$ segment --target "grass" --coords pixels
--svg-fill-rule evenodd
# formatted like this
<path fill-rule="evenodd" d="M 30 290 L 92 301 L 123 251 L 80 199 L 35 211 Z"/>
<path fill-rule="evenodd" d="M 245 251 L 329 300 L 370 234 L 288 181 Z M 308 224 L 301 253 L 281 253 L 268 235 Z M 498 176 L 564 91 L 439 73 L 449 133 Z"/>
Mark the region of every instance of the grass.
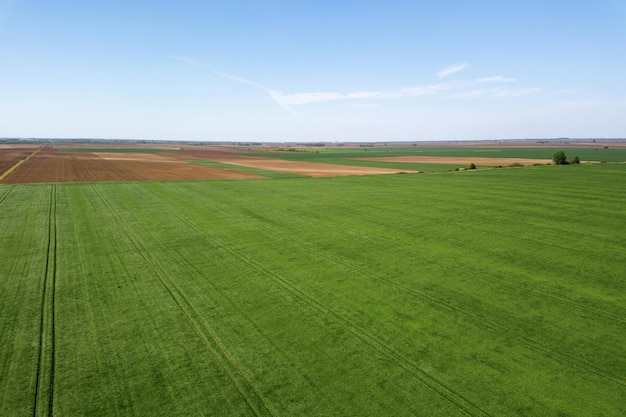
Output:
<path fill-rule="evenodd" d="M 59 415 L 457 415 L 624 415 L 625 377 L 626 277 L 626 164 L 566 165 L 458 173 L 326 178 L 294 178 L 283 181 L 208 181 L 0 186 L 0 312 L 0 370 L 5 383 L 0 386 L 0 415 L 54 414 Z"/>
<path fill-rule="evenodd" d="M 147 148 L 138 148 L 134 147 L 130 148 L 96 148 L 89 147 L 85 148 L 57 148 L 57 152 L 85 153 L 141 153 L 145 154 L 162 153 L 177 153 L 181 151 L 177 150 L 171 149 Z"/>

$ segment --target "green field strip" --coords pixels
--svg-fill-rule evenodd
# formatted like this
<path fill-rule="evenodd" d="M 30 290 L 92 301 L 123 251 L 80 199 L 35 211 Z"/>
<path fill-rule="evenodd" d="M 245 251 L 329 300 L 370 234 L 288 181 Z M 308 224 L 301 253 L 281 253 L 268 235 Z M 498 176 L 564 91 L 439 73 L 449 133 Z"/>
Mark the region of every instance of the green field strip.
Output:
<path fill-rule="evenodd" d="M 32 188 L 16 187 L 6 199 L 0 214 L 0 251 L 3 255 L 0 259 L 0 325 L 0 373 L 4 382 L 0 385 L 0 415 L 35 415 L 34 402 L 38 374 L 39 343 L 41 335 L 41 318 L 42 282 L 46 272 L 46 264 L 49 223 L 50 192 L 48 187 L 38 187 Z"/>
<path fill-rule="evenodd" d="M 160 265 L 156 258 L 147 251 L 139 238 L 95 186 L 93 187 L 97 195 L 113 214 L 133 245 L 145 260 L 146 264 L 155 274 L 172 299 L 185 315 L 189 323 L 215 361 L 232 382 L 255 415 L 272 415 L 262 399 L 247 380 L 193 307 L 178 289 L 172 279 Z"/>
<path fill-rule="evenodd" d="M 43 279 L 42 289 L 40 329 L 38 359 L 34 401 L 34 416 L 53 416 L 55 353 L 55 302 L 56 280 L 57 232 L 56 185 L 51 185 L 50 190 L 50 199 L 48 219 L 48 240 L 47 244 L 46 269 Z"/>
<path fill-rule="evenodd" d="M 294 375 L 297 375 L 298 371 L 299 370 L 291 368 L 293 369 L 289 369 L 289 380 L 285 379 L 281 384 L 289 384 L 284 387 L 289 386 L 294 383 Z M 282 372 L 283 369 L 285 369 L 285 364 L 275 363 L 271 368 Z M 258 332 L 258 329 L 252 327 L 246 331 L 246 335 L 248 333 Z M 212 287 L 210 291 L 207 291 L 208 294 L 215 293 L 215 291 L 219 291 L 219 288 Z M 238 322 L 239 323 L 233 323 L 233 326 L 230 328 L 237 328 L 241 327 L 242 323 Z M 306 396 L 306 392 L 309 392 L 310 388 L 309 389 L 299 394 L 300 397 Z M 302 381 L 305 386 L 309 385 L 306 380 Z M 267 360 L 267 356 L 262 356 L 261 359 L 263 360 Z M 134 188 L 133 189 L 133 193 L 141 191 Z M 259 344 L 259 340 L 255 340 L 255 345 Z M 255 368 L 258 368 L 258 364 L 255 360 Z M 150 242 L 154 242 L 155 239 L 151 237 Z M 203 272 L 200 270 L 196 269 L 199 274 Z M 228 299 L 228 295 L 222 296 L 226 299 Z M 296 383 L 295 386 L 300 386 L 300 383 Z M 194 296 L 196 294 L 192 293 L 188 295 Z M 206 300 L 201 303 L 206 305 Z M 192 269 L 193 267 L 191 264 L 190 266 Z M 237 267 L 240 268 L 239 264 Z M 221 319 L 224 320 L 224 317 Z M 275 353 L 278 354 L 278 352 Z"/>
<path fill-rule="evenodd" d="M 58 357 L 55 409 L 59 415 L 158 415 L 200 415 L 208 409 L 222 415 L 254 415 L 241 400 L 212 359 L 200 354 L 205 348 L 191 329 L 179 308 L 172 303 L 170 294 L 162 287 L 142 256 L 123 230 L 109 228 L 111 224 L 116 224 L 117 218 L 99 198 L 93 187 L 64 187 L 73 195 L 64 197 L 75 213 L 82 213 L 90 218 L 66 219 L 64 230 L 68 239 L 63 241 L 63 251 L 69 256 L 60 263 L 61 272 L 82 271 L 71 280 L 65 281 L 61 289 L 65 297 L 60 307 L 66 320 L 60 323 L 62 336 Z M 105 280 L 93 278 L 100 275 L 109 277 Z M 74 386 L 77 379 L 82 381 L 81 386 Z"/>
<path fill-rule="evenodd" d="M 0 181 L 1 181 L 6 177 L 8 176 L 14 171 L 21 165 L 37 154 L 42 148 L 43 150 L 43 146 L 38 148 L 31 153 L 23 159 L 19 161 L 2 173 L 0 173 Z"/>
<path fill-rule="evenodd" d="M 307 176 L 291 173 L 278 171 L 274 171 L 256 168 L 247 167 L 239 165 L 230 164 L 211 161 L 206 160 L 192 159 L 188 159 L 184 161 L 186 162 L 204 165 L 211 166 L 228 170 L 247 173 L 276 179 L 283 178 L 302 178 Z"/>
<path fill-rule="evenodd" d="M 588 371 L 599 375 L 612 381 L 622 385 L 625 383 L 616 375 L 602 370 L 584 361 L 579 360 L 572 356 L 565 353 L 561 353 L 553 347 L 549 347 L 518 332 L 512 332 L 503 325 L 498 325 L 483 322 L 484 317 L 478 316 L 474 316 L 472 321 L 477 325 L 486 326 L 495 331 L 508 335 L 534 349 L 540 350 L 547 355 L 567 364 L 573 364 Z M 461 313 L 459 308 L 454 308 L 449 304 L 440 302 L 442 300 L 433 300 L 444 305 L 447 309 L 453 310 L 456 315 Z M 333 258 L 332 252 L 320 257 L 320 263 L 326 258 L 326 263 Z M 401 289 L 411 292 L 409 288 L 389 280 L 385 280 L 395 285 L 399 285 Z M 367 267 L 363 267 L 360 272 L 363 274 L 368 273 Z M 455 268 L 455 270 L 461 273 L 467 273 L 464 269 Z M 437 262 L 437 259 L 424 259 L 430 263 Z M 449 269 L 452 265 L 446 263 L 446 265 Z M 418 294 L 418 296 L 424 297 L 424 294 Z M 357 267 L 355 268 L 353 263 L 353 269 L 360 269 Z"/>
<path fill-rule="evenodd" d="M 421 163 L 417 162 L 413 163 L 405 162 L 375 161 L 333 158 L 316 158 L 314 162 L 324 163 L 338 165 L 357 166 L 366 167 L 383 168 L 413 171 L 435 172 L 450 171 L 460 167 L 466 167 L 466 164 L 449 164 Z"/>

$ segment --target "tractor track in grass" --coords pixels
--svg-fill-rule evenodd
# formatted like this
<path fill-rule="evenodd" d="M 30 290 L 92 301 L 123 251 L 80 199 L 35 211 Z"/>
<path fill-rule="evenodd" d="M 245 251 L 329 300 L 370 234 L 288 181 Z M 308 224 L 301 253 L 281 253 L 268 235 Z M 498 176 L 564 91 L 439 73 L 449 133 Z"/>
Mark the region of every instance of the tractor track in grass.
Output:
<path fill-rule="evenodd" d="M 273 415 L 261 397 L 234 362 L 203 320 L 201 316 L 177 287 L 169 275 L 156 259 L 147 250 L 139 237 L 126 222 L 119 213 L 97 188 L 94 183 L 92 187 L 94 191 L 111 213 L 134 247 L 144 260 L 149 269 L 153 272 L 172 299 L 184 315 L 192 329 L 211 356 L 216 364 L 229 379 L 254 415 Z"/>
<path fill-rule="evenodd" d="M 523 333 L 512 330 L 480 315 L 471 313 L 441 299 L 417 290 L 407 285 L 386 277 L 373 271 L 364 264 L 337 255 L 331 251 L 322 251 L 315 246 L 300 239 L 293 239 L 293 236 L 278 232 L 276 228 L 260 222 L 255 222 L 254 227 L 274 237 L 277 241 L 286 243 L 290 246 L 300 246 L 308 253 L 316 254 L 319 260 L 326 262 L 330 260 L 354 270 L 364 275 L 385 283 L 408 293 L 415 297 L 420 299 L 426 304 L 448 314 L 472 323 L 494 333 L 511 339 L 532 350 L 540 352 L 557 362 L 580 369 L 622 386 L 626 386 L 626 382 L 617 376 L 588 362 L 584 361 L 527 336 Z M 437 263 L 445 267 L 467 274 L 476 275 L 476 273 L 420 254 L 413 255 L 432 263 Z M 389 241 L 388 245 L 398 246 L 398 242 Z M 378 239 L 384 239 L 380 235 Z"/>
<path fill-rule="evenodd" d="M 168 206 L 156 201 L 154 202 L 178 218 L 183 223 L 202 235 L 208 238 L 231 255 L 257 271 L 312 308 L 333 319 L 348 331 L 375 351 L 395 361 L 401 367 L 412 374 L 423 384 L 441 398 L 468 415 L 473 416 L 492 416 L 489 413 L 454 389 L 423 370 L 418 365 L 400 354 L 381 341 L 340 314 L 321 303 L 279 275 L 275 273 L 250 257 L 243 254 L 217 236 L 211 234 Z M 147 198 L 153 197 L 144 192 Z"/>
<path fill-rule="evenodd" d="M 375 279 L 386 283 L 421 299 L 424 303 L 436 308 L 440 311 L 472 323 L 489 331 L 514 340 L 532 350 L 538 351 L 560 363 L 579 368 L 607 380 L 622 386 L 626 386 L 626 382 L 622 380 L 616 375 L 609 373 L 598 367 L 527 336 L 520 332 L 512 330 L 493 321 L 487 320 L 482 316 L 474 314 L 448 303 L 437 297 L 430 295 L 377 273 L 373 272 L 365 265 L 336 255 L 330 252 L 321 251 L 313 246 L 304 242 L 291 240 L 287 237 L 282 237 L 283 241 L 299 245 L 304 248 L 310 253 L 316 253 L 320 259 L 326 262 L 330 259 L 337 263 L 342 264 L 350 268 Z M 458 271 L 468 272 L 459 268 Z"/>
<path fill-rule="evenodd" d="M 33 407 L 33 416 L 53 416 L 55 357 L 55 313 L 56 270 L 57 252 L 57 198 L 56 185 L 51 185 L 50 198 L 46 266 L 42 286 L 42 294 L 40 312 L 40 326 L 37 369 Z"/>
<path fill-rule="evenodd" d="M 0 204 L 4 203 L 3 202 L 9 194 L 10 194 L 14 187 L 14 185 L 10 185 L 5 188 L 6 187 L 1 187 L 0 189 L 4 189 L 5 190 L 0 197 Z"/>
<path fill-rule="evenodd" d="M 298 239 L 293 239 L 293 236 L 278 232 L 275 227 L 256 221 L 253 226 L 276 238 L 279 242 L 286 242 L 290 245 L 299 246 L 309 253 L 315 253 L 321 261 L 328 262 L 329 259 L 344 265 L 365 275 L 386 283 L 410 294 L 442 312 L 465 320 L 496 334 L 509 338 L 532 350 L 539 352 L 559 363 L 578 368 L 621 386 L 626 386 L 626 382 L 622 378 L 592 364 L 588 362 L 529 337 L 521 332 L 513 330 L 477 314 L 473 314 L 441 299 L 417 290 L 411 287 L 372 271 L 367 266 L 337 255 L 331 251 L 321 251 L 316 246 Z M 585 311 L 600 314 L 598 310 L 592 309 L 568 299 L 563 298 L 534 289 L 511 283 L 502 283 L 482 274 L 473 271 L 469 271 L 450 263 L 421 254 L 412 253 L 412 256 L 422 259 L 426 262 L 432 263 L 493 283 L 504 286 L 510 286 L 522 291 L 530 291 L 548 298 L 556 298 L 564 304 L 572 306 Z M 377 234 L 381 247 L 399 247 L 399 242 Z M 615 319 L 621 323 L 622 319 L 605 312 L 604 317 Z M 239 222 L 245 221 L 239 218 Z M 185 219 L 180 218 L 184 221 L 189 222 Z"/>

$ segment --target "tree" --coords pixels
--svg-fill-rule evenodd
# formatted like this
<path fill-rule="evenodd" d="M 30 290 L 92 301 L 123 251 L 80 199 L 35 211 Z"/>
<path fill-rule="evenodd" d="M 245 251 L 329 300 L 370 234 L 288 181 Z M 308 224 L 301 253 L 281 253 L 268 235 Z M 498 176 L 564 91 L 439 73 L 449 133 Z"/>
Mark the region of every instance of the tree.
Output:
<path fill-rule="evenodd" d="M 580 158 L 579 160 L 578 156 L 575 156 L 571 162 L 569 163 L 574 164 L 580 164 Z"/>
<path fill-rule="evenodd" d="M 552 160 L 555 165 L 563 165 L 567 164 L 566 154 L 562 151 L 558 151 L 553 154 Z"/>

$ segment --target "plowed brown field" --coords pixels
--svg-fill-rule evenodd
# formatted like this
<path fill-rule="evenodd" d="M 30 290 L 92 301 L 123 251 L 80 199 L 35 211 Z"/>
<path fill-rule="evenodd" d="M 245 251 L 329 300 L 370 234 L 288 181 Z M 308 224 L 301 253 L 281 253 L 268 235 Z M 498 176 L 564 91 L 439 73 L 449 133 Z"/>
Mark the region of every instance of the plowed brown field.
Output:
<path fill-rule="evenodd" d="M 284 172 L 314 177 L 342 176 L 357 175 L 391 174 L 413 172 L 417 171 L 411 171 L 395 169 L 328 164 L 326 163 L 303 162 L 261 157 L 248 156 L 244 154 L 239 154 L 217 150 L 215 151 L 199 151 L 185 157 L 194 157 L 228 164 L 273 171 Z"/>
<path fill-rule="evenodd" d="M 234 179 L 267 178 L 262 176 L 239 171 L 235 168 L 227 169 L 185 162 L 189 159 L 198 159 L 245 167 L 317 177 L 356 175 L 391 174 L 401 172 L 414 172 L 404 170 L 327 164 L 321 163 L 289 161 L 280 159 L 249 156 L 243 153 L 218 147 L 196 146 L 185 147 L 171 146 L 147 146 L 144 153 L 141 145 L 113 144 L 109 145 L 66 144 L 25 147 L 0 147 L 0 184 L 19 183 L 76 182 L 109 181 L 178 180 Z M 77 150 L 72 152 L 66 149 L 60 153 L 58 149 L 71 147 Z M 161 153 L 157 150 L 170 151 Z"/>

